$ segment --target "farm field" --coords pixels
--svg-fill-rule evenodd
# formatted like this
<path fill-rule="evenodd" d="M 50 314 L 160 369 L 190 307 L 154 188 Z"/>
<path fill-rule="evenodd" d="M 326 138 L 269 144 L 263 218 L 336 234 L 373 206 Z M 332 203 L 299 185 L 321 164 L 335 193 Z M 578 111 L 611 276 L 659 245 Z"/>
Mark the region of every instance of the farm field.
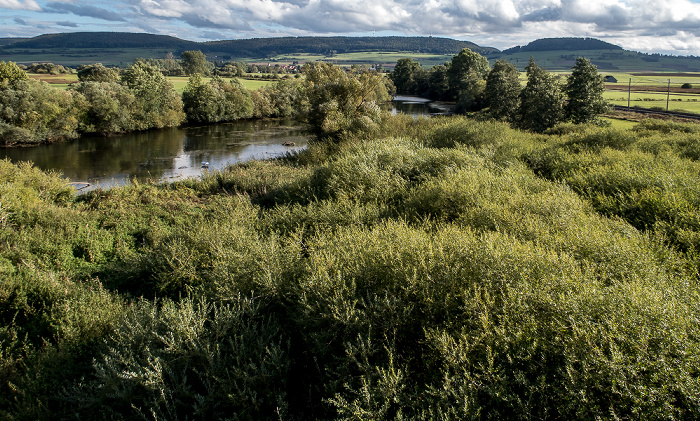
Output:
<path fill-rule="evenodd" d="M 410 52 L 400 52 L 372 52 L 352 53 L 338 54 L 331 56 L 308 54 L 301 54 L 281 55 L 271 58 L 271 61 L 277 63 L 291 63 L 296 60 L 301 63 L 306 62 L 322 60 L 332 62 L 338 65 L 367 64 L 375 64 L 379 63 L 392 68 L 399 59 L 409 57 L 419 62 L 423 67 L 428 67 L 444 63 L 451 60 L 454 54 L 439 55 L 441 54 L 426 54 Z"/>
<path fill-rule="evenodd" d="M 58 75 L 40 74 L 29 74 L 30 78 L 46 82 L 57 88 L 67 89 L 72 84 L 78 82 L 77 74 L 62 74 Z M 274 80 L 259 80 L 239 78 L 239 80 L 248 90 L 254 90 L 275 82 Z M 178 93 L 182 93 L 188 82 L 189 78 L 185 76 L 171 76 L 167 78 L 173 83 L 175 89 Z M 206 83 L 212 78 L 203 78 Z"/>
<path fill-rule="evenodd" d="M 89 48 L 67 48 L 59 51 L 52 49 L 47 50 L 39 49 L 26 50 L 10 49 L 3 50 L 0 54 L 0 61 L 10 61 L 27 64 L 35 62 L 49 62 L 72 67 L 76 67 L 83 64 L 90 64 L 99 62 L 107 66 L 113 66 L 126 67 L 136 59 L 141 57 L 150 58 L 165 58 L 170 51 L 159 48 L 158 49 L 140 48 L 110 49 L 97 48 L 93 49 Z"/>

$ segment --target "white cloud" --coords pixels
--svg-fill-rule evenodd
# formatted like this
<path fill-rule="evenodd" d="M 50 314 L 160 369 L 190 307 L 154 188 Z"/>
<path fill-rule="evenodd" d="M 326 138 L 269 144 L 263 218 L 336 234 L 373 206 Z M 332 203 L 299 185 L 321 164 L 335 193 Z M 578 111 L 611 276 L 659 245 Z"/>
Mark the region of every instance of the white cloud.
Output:
<path fill-rule="evenodd" d="M 0 8 L 4 8 L 8 9 L 19 10 L 38 11 L 42 10 L 38 3 L 34 0 L 23 0 L 25 1 L 17 0 L 0 0 Z"/>
<path fill-rule="evenodd" d="M 690 0 L 423 0 L 222 0 L 116 0 L 100 3 L 100 9 L 111 10 L 123 16 L 131 26 L 157 28 L 162 33 L 196 34 L 204 39 L 212 32 L 232 38 L 293 35 L 349 35 L 368 34 L 373 31 L 409 35 L 433 35 L 460 38 L 499 48 L 523 45 L 537 38 L 564 36 L 584 36 L 600 38 L 631 48 L 648 51 L 658 48 L 664 51 L 676 50 L 700 56 L 700 5 Z M 48 4 L 42 0 L 0 0 L 0 8 L 16 9 L 18 18 L 29 19 L 31 11 L 42 11 L 39 3 Z M 52 0 L 76 4 L 73 9 L 86 13 L 94 10 L 95 1 L 81 0 Z M 70 10 L 53 5 L 53 10 Z"/>

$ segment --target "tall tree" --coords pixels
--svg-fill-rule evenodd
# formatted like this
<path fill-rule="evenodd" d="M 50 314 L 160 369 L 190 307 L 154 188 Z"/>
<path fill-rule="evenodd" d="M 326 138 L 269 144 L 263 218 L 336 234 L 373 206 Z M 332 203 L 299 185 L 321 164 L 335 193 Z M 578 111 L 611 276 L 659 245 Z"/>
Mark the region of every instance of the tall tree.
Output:
<path fill-rule="evenodd" d="M 537 132 L 542 132 L 547 129 L 552 127 L 563 120 L 563 101 L 564 97 L 556 76 L 540 68 L 535 62 L 532 57 L 527 67 L 527 82 L 526 86 L 520 93 L 520 104 L 518 116 L 518 124 L 520 128 Z"/>
<path fill-rule="evenodd" d="M 599 114 L 605 113 L 610 107 L 603 97 L 603 94 L 605 90 L 604 77 L 598 73 L 597 67 L 591 63 L 587 58 L 579 57 L 572 69 L 572 73 L 568 78 L 564 91 L 569 99 L 565 108 L 565 114 L 568 119 L 575 123 L 584 123 L 593 122 L 597 120 Z"/>
<path fill-rule="evenodd" d="M 142 61 L 137 61 L 132 65 L 122 73 L 122 83 L 132 90 L 137 100 L 135 114 L 139 129 L 170 127 L 179 125 L 186 118 L 182 108 L 182 100 L 171 84 L 157 67 Z"/>
<path fill-rule="evenodd" d="M 398 93 L 405 94 L 412 94 L 416 93 L 416 77 L 420 70 L 422 70 L 419 62 L 411 58 L 402 58 L 397 61 L 394 71 L 389 75 L 394 84 Z"/>
<path fill-rule="evenodd" d="M 458 107 L 467 110 L 474 110 L 479 108 L 482 102 L 485 85 L 485 78 L 489 72 L 490 67 L 487 59 L 481 55 L 465 47 L 460 53 L 453 57 L 447 71 L 449 85 L 453 96 L 457 101 Z"/>
<path fill-rule="evenodd" d="M 191 50 L 189 51 L 185 51 L 180 55 L 181 61 L 181 66 L 187 76 L 192 75 L 198 73 L 204 75 L 209 75 L 209 68 L 208 68 L 205 54 L 200 51 L 196 50 Z"/>
<path fill-rule="evenodd" d="M 495 119 L 507 121 L 513 123 L 515 122 L 520 101 L 520 93 L 522 89 L 519 77 L 519 72 L 515 66 L 505 60 L 498 60 L 494 65 L 487 78 L 485 90 L 485 100 L 486 104 L 489 108 L 489 114 Z"/>

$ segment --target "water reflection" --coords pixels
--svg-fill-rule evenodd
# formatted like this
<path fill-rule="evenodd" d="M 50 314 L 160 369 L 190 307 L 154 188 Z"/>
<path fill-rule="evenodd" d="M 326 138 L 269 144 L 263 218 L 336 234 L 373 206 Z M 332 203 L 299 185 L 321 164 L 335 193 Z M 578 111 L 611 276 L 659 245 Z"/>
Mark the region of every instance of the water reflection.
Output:
<path fill-rule="evenodd" d="M 84 181 L 103 188 L 126 184 L 135 179 L 141 181 L 151 180 L 164 181 L 197 176 L 208 170 L 221 169 L 231 164 L 251 159 L 262 159 L 278 156 L 306 147 L 308 139 L 303 133 L 300 127 L 290 120 L 257 120 L 205 126 L 159 130 L 108 137 L 84 137 L 73 141 L 27 148 L 0 149 L 0 160 L 6 157 L 14 162 L 31 161 L 42 170 L 56 170 L 72 181 Z M 202 168 L 202 161 L 209 162 L 208 168 Z"/>
<path fill-rule="evenodd" d="M 207 171 L 221 169 L 241 161 L 274 157 L 305 148 L 309 143 L 300 126 L 291 119 L 245 121 L 197 127 L 166 129 L 108 137 L 83 137 L 73 141 L 33 147 L 0 149 L 0 159 L 9 158 L 12 162 L 31 161 L 38 169 L 59 171 L 71 181 L 86 182 L 92 185 L 86 190 L 129 184 L 132 180 L 145 181 L 169 181 L 198 176 Z M 416 97 L 397 96 L 391 105 L 391 113 L 405 113 L 413 115 L 433 115 L 446 112 L 442 104 Z M 202 162 L 209 162 L 206 168 L 202 166 Z"/>
<path fill-rule="evenodd" d="M 454 105 L 452 104 L 428 99 L 420 97 L 404 95 L 395 95 L 391 104 L 391 110 L 392 114 L 406 114 L 414 116 L 448 115 L 452 113 Z"/>

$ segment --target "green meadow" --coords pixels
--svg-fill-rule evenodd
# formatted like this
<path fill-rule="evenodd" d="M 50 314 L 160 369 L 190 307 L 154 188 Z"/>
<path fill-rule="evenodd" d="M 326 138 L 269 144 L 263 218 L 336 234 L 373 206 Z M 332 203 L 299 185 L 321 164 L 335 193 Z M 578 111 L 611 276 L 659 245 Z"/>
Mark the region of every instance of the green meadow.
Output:
<path fill-rule="evenodd" d="M 649 120 L 630 128 L 560 125 L 541 135 L 517 131 L 502 123 L 457 117 L 422 119 L 386 116 L 379 129 L 336 144 L 314 143 L 306 150 L 275 160 L 246 162 L 197 179 L 168 184 L 140 184 L 77 195 L 60 175 L 0 160 L 0 378 L 0 416 L 5 419 L 409 419 L 695 419 L 700 405 L 700 278 L 700 125 Z"/>

